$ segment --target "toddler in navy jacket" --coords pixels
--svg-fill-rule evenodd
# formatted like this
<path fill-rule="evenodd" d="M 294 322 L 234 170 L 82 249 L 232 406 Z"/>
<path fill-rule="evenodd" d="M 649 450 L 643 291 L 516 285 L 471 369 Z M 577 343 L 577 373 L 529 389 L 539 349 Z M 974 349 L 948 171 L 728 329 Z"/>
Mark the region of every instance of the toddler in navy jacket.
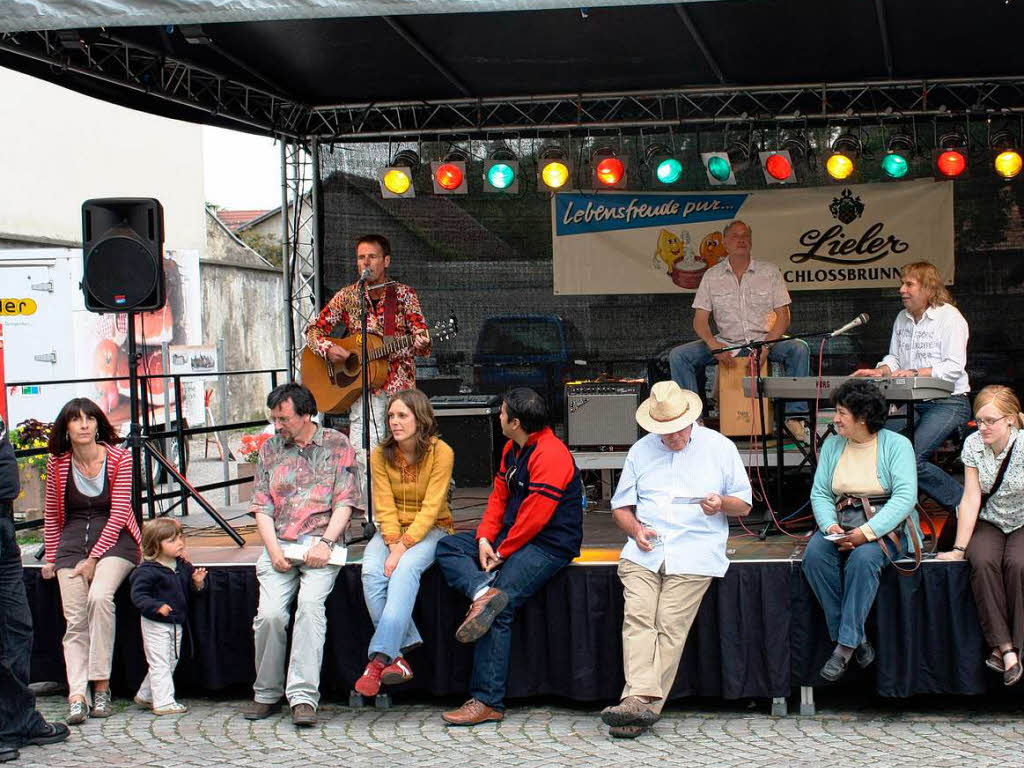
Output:
<path fill-rule="evenodd" d="M 206 568 L 196 568 L 184 558 L 184 537 L 180 522 L 170 518 L 160 518 L 147 522 L 142 533 L 142 562 L 131 574 L 131 599 L 142 615 L 141 625 L 144 648 L 149 670 L 135 698 L 136 703 L 152 710 L 155 715 L 183 714 L 189 710 L 175 700 L 173 676 L 181 646 L 181 635 L 188 618 L 189 592 L 201 592 L 205 585 Z"/>

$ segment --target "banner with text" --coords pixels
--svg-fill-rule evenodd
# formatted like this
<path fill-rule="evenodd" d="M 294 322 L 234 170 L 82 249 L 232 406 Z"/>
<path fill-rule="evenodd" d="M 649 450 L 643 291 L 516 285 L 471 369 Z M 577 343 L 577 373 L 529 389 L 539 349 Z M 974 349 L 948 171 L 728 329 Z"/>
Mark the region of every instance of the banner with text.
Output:
<path fill-rule="evenodd" d="M 853 185 L 746 192 L 739 191 L 696 193 L 557 193 L 552 200 L 554 294 L 694 293 L 706 269 L 725 258 L 722 230 L 732 220 L 740 218 L 753 229 L 752 257 L 778 264 L 789 290 L 845 289 L 895 286 L 901 265 L 922 259 L 934 263 L 949 284 L 954 278 L 953 221 L 953 184 L 928 179 L 902 183 Z"/>

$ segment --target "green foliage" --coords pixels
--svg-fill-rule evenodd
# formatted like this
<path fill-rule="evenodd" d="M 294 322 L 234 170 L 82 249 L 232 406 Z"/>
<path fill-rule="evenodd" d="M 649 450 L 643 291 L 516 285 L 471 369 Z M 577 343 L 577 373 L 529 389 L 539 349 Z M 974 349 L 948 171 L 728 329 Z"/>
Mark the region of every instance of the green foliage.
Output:
<path fill-rule="evenodd" d="M 275 266 L 281 266 L 282 262 L 281 247 L 280 239 L 270 234 L 263 234 L 253 231 L 246 231 L 237 233 L 239 238 L 249 247 Z"/>
<path fill-rule="evenodd" d="M 49 440 L 52 424 L 30 419 L 18 424 L 9 434 L 10 441 L 15 450 L 46 448 Z M 45 470 L 48 454 L 43 453 L 31 456 L 18 458 L 19 466 L 29 466 L 37 469 L 41 477 L 45 478 Z"/>

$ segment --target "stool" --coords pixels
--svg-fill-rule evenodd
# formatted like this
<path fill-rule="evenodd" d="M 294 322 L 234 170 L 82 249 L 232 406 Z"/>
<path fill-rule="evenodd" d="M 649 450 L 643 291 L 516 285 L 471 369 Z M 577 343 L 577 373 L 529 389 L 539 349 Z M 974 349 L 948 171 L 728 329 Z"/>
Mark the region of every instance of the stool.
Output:
<path fill-rule="evenodd" d="M 763 435 L 761 426 L 760 403 L 756 397 L 752 398 L 744 395 L 742 379 L 752 375 L 752 357 L 736 357 L 736 365 L 729 367 L 718 365 L 716 388 L 720 420 L 719 430 L 725 436 L 740 436 Z M 766 429 L 771 431 L 773 423 L 772 403 L 766 399 L 764 421 Z M 766 377 L 769 371 L 767 356 L 763 356 L 761 362 L 761 374 Z"/>

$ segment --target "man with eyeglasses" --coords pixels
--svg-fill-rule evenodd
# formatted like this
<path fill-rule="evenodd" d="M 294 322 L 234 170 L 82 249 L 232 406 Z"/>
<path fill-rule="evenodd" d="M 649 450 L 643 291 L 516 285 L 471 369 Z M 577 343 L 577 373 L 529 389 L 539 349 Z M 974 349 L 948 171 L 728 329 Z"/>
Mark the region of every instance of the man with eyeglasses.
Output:
<path fill-rule="evenodd" d="M 352 445 L 342 433 L 319 425 L 310 419 L 318 410 L 310 390 L 293 382 L 272 389 L 267 401 L 277 433 L 260 448 L 250 509 L 265 547 L 255 566 L 261 594 L 254 624 L 256 667 L 254 699 L 243 711 L 245 719 L 258 720 L 280 711 L 282 694 L 287 698 L 295 726 L 315 726 L 326 624 L 325 603 L 341 567 L 329 563 L 332 551 L 344 534 L 353 507 L 362 507 L 362 484 Z M 291 604 L 297 601 L 286 683 L 284 671 Z M 294 562 L 285 556 L 283 546 L 293 542 L 307 548 L 302 561 Z"/>
<path fill-rule="evenodd" d="M 971 414 L 967 393 L 971 390 L 965 363 L 970 329 L 963 316 L 955 306 L 938 270 L 932 263 L 922 261 L 905 265 L 901 270 L 900 294 L 904 310 L 898 314 L 894 323 L 889 352 L 874 368 L 856 370 L 852 376 L 935 377 L 953 383 L 953 392 L 949 397 L 914 403 L 915 427 L 912 439 L 916 456 L 919 489 L 952 514 L 953 519 L 963 495 L 963 486 L 950 475 L 930 461 L 930 457 L 949 435 L 967 424 Z M 955 528 L 954 524 L 943 528 L 943 542 Z M 901 417 L 891 428 L 897 431 L 906 424 Z"/>

